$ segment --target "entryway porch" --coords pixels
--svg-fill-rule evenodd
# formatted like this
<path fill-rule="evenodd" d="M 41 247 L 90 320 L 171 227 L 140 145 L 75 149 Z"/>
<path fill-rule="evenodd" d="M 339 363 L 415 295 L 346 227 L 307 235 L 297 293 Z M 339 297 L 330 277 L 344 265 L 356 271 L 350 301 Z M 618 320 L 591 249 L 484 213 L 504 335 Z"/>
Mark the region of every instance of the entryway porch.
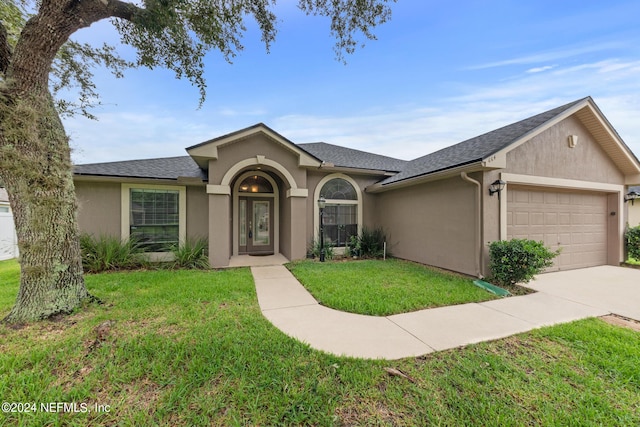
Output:
<path fill-rule="evenodd" d="M 290 261 L 283 255 L 278 253 L 279 254 L 267 255 L 263 256 L 241 255 L 235 255 L 231 257 L 229 263 L 228 267 L 252 267 L 267 266 L 282 265 Z"/>

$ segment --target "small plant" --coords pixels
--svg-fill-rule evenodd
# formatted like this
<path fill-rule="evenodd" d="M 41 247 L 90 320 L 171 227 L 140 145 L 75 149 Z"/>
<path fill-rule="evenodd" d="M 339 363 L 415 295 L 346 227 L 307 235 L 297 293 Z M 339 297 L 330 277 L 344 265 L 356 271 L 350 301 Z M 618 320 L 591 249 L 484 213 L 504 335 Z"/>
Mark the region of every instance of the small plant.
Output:
<path fill-rule="evenodd" d="M 208 257 L 208 240 L 205 238 L 198 238 L 196 239 L 188 239 L 180 245 L 172 246 L 171 251 L 174 257 L 173 261 L 169 263 L 171 268 L 198 269 L 206 269 L 210 268 Z"/>
<path fill-rule="evenodd" d="M 351 236 L 348 246 L 352 255 L 367 258 L 381 258 L 384 254 L 384 245 L 387 239 L 386 234 L 382 227 L 374 228 L 363 227 L 363 228 L 359 236 Z"/>
<path fill-rule="evenodd" d="M 84 234 L 80 236 L 80 240 L 83 268 L 85 272 L 94 273 L 105 271 L 131 269 L 143 267 L 147 265 L 139 245 L 135 240 L 131 239 L 124 241 L 117 237 L 113 236 L 101 235 L 97 237 L 89 234 Z"/>
<path fill-rule="evenodd" d="M 628 257 L 633 259 L 640 260 L 640 224 L 639 226 L 633 227 L 628 228 L 625 234 L 626 245 Z"/>
<path fill-rule="evenodd" d="M 539 242 L 525 239 L 513 239 L 508 241 L 497 241 L 493 242 L 489 245 L 490 257 L 490 268 L 492 272 L 492 281 L 499 286 L 511 286 L 521 283 L 527 283 L 537 274 L 543 271 L 544 269 L 553 265 L 553 260 L 560 252 L 559 250 L 555 251 L 550 250 L 544 246 L 543 242 Z"/>
<path fill-rule="evenodd" d="M 312 238 L 307 249 L 308 256 L 311 258 L 319 258 L 321 251 L 320 240 L 315 240 L 317 239 Z M 324 247 L 325 259 L 329 260 L 333 259 L 335 254 L 333 245 L 325 242 Z"/>
<path fill-rule="evenodd" d="M 358 236 L 352 235 L 350 237 L 346 247 L 346 255 L 348 256 L 355 257 L 359 257 L 360 255 L 360 244 Z"/>

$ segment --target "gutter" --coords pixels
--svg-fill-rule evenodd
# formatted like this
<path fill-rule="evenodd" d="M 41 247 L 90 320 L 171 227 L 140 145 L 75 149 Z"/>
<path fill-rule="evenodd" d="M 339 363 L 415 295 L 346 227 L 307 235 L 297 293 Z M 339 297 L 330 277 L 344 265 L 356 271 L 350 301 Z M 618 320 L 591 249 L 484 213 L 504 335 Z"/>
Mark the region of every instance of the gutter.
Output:
<path fill-rule="evenodd" d="M 481 160 L 477 160 L 472 162 L 428 173 L 424 175 L 420 175 L 385 184 L 379 183 L 374 184 L 367 187 L 365 191 L 372 193 L 377 193 L 424 183 L 458 176 L 461 171 L 465 170 L 470 173 L 487 169 L 483 165 Z"/>
<path fill-rule="evenodd" d="M 476 180 L 469 177 L 466 172 L 461 172 L 460 176 L 464 180 L 473 184 L 477 186 L 476 201 L 476 216 L 477 220 L 476 223 L 475 244 L 478 252 L 475 260 L 476 266 L 476 274 L 479 279 L 483 279 L 483 276 L 481 272 L 481 268 L 483 256 L 483 250 L 481 236 L 481 228 L 482 224 L 481 217 L 481 186 L 480 182 Z"/>

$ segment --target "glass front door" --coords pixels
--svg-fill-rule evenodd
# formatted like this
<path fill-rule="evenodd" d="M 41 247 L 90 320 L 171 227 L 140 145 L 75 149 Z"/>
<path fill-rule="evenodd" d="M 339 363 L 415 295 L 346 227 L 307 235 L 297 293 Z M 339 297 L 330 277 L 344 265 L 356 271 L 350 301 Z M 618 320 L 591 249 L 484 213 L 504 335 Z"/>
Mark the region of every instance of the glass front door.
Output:
<path fill-rule="evenodd" d="M 270 254 L 274 252 L 273 237 L 273 198 L 239 197 L 238 218 L 239 254 Z"/>

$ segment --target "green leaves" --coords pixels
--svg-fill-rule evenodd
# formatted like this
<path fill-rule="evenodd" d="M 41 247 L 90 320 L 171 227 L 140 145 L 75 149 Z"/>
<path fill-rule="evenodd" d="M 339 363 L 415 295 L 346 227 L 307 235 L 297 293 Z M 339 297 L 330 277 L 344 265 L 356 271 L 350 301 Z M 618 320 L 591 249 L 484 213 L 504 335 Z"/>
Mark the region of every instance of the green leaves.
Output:
<path fill-rule="evenodd" d="M 257 23 L 267 52 L 275 39 L 277 32 L 277 17 L 273 11 L 276 0 L 145 0 L 140 4 L 115 0 L 105 4 L 106 10 L 84 3 L 74 3 L 74 14 L 82 17 L 82 27 L 111 15 L 113 24 L 121 35 L 121 42 L 136 49 L 135 61 L 124 60 L 117 53 L 115 47 L 107 45 L 97 48 L 71 40 L 62 47 L 51 68 L 51 90 L 58 98 L 66 90 L 77 90 L 78 95 L 75 100 L 61 99 L 56 103 L 61 115 L 81 114 L 89 118 L 95 118 L 90 112 L 90 108 L 100 105 L 97 89 L 92 81 L 93 75 L 91 69 L 97 66 L 104 66 L 110 69 L 116 77 L 122 77 L 123 70 L 128 67 L 162 67 L 172 70 L 178 78 L 186 78 L 200 90 L 200 105 L 204 102 L 206 94 L 203 59 L 208 51 L 218 50 L 229 63 L 243 48 L 241 40 L 246 29 L 245 20 L 252 19 Z M 330 34 L 336 38 L 335 48 L 337 59 L 344 61 L 344 54 L 351 54 L 367 40 L 375 40 L 373 29 L 391 18 L 390 4 L 396 0 L 299 0 L 299 9 L 308 15 L 320 15 L 330 19 Z M 7 29 L 8 46 L 15 45 L 27 20 L 39 6 L 26 0 L 3 0 L 0 4 L 0 29 Z M 0 54 L 0 59 L 8 60 L 10 53 Z M 63 7 L 52 3 L 51 8 Z"/>
<path fill-rule="evenodd" d="M 637 260 L 640 260 L 640 226 L 628 228 L 625 234 L 628 256 Z"/>
<path fill-rule="evenodd" d="M 507 241 L 497 241 L 493 242 L 489 245 L 490 257 L 490 267 L 492 274 L 492 280 L 497 284 L 501 286 L 508 286 L 520 283 L 527 283 L 537 274 L 543 271 L 544 269 L 553 265 L 553 260 L 560 252 L 559 250 L 554 252 L 545 247 L 543 242 L 537 242 L 532 240 L 520 239 L 514 239 Z"/>
<path fill-rule="evenodd" d="M 344 62 L 344 53 L 352 54 L 358 46 L 364 46 L 364 42 L 360 41 L 356 35 L 361 34 L 366 40 L 376 40 L 373 29 L 391 19 L 391 9 L 388 3 L 395 3 L 395 0 L 299 0 L 299 8 L 308 15 L 319 15 L 331 18 L 331 35 L 336 38 L 335 50 L 337 58 Z"/>
<path fill-rule="evenodd" d="M 56 108 L 61 116 L 70 116 L 79 113 L 88 118 L 95 119 L 90 109 L 100 104 L 96 86 L 93 82 L 92 68 L 99 66 L 104 66 L 109 69 L 116 78 L 122 78 L 125 69 L 135 66 L 134 64 L 121 58 L 116 51 L 115 47 L 105 44 L 99 48 L 95 48 L 88 44 L 75 42 L 71 40 L 64 44 L 52 66 L 51 73 L 51 89 L 56 101 Z M 77 100 L 71 101 L 60 97 L 62 93 L 74 88 L 78 90 Z"/>
<path fill-rule="evenodd" d="M 133 46 L 137 51 L 136 65 L 151 68 L 158 66 L 167 68 L 175 72 L 177 78 L 186 78 L 200 90 L 200 104 L 204 102 L 206 91 L 206 83 L 203 76 L 204 72 L 203 58 L 209 50 L 218 50 L 229 63 L 242 48 L 241 37 L 246 30 L 244 19 L 248 16 L 253 17 L 259 25 L 267 50 L 275 37 L 276 31 L 275 27 L 276 17 L 269 8 L 274 3 L 264 0 L 246 0 L 233 2 L 198 0 L 146 0 L 144 12 L 139 13 L 131 20 L 114 20 L 114 24 L 122 36 L 123 43 Z"/>

